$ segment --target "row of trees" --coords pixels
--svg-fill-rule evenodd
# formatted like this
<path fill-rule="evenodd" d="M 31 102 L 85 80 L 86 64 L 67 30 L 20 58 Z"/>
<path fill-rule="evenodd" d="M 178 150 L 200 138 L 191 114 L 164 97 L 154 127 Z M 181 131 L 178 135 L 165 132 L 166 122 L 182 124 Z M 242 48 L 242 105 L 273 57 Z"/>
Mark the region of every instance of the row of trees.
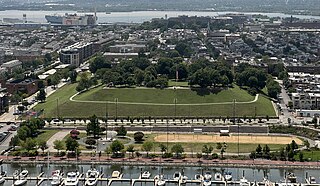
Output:
<path fill-rule="evenodd" d="M 21 146 L 23 150 L 16 153 L 21 153 L 21 155 L 32 156 L 36 155 L 38 154 L 37 149 L 39 148 L 43 151 L 48 148 L 47 145 L 46 141 L 42 140 L 38 140 L 38 141 L 32 139 L 36 137 L 40 134 L 39 130 L 43 128 L 45 124 L 44 120 L 40 119 L 31 119 L 20 124 L 20 127 L 17 132 L 17 135 L 12 138 L 10 142 L 10 146 L 14 147 L 19 145 L 20 146 Z"/>
<path fill-rule="evenodd" d="M 267 144 L 263 147 L 259 144 L 254 152 L 251 152 L 250 157 L 250 158 L 254 159 L 256 158 L 260 158 L 276 160 L 280 159 L 282 161 L 287 161 L 285 160 L 293 161 L 295 160 L 294 156 L 298 153 L 297 149 L 299 148 L 298 144 L 293 140 L 292 141 L 289 145 L 288 143 L 284 149 L 283 146 L 280 150 L 280 151 L 275 152 L 271 152 L 270 148 Z M 300 153 L 299 156 L 300 160 L 301 158 L 301 157 L 300 157 L 302 153 Z M 302 158 L 303 159 L 303 156 Z"/>
<path fill-rule="evenodd" d="M 131 86 L 136 85 L 138 86 L 157 87 L 163 88 L 168 86 L 168 79 L 173 79 L 178 78 L 179 80 L 190 81 L 190 85 L 196 85 L 204 88 L 210 86 L 227 86 L 233 82 L 233 75 L 230 69 L 222 60 L 215 63 L 210 62 L 205 59 L 200 59 L 190 64 L 185 63 L 182 58 L 178 57 L 172 58 L 160 58 L 156 64 L 152 64 L 147 58 L 142 55 L 141 56 L 132 60 L 123 61 L 118 64 L 112 64 L 101 56 L 97 56 L 90 64 L 90 68 L 91 72 L 95 73 L 95 78 L 101 79 L 104 84 L 109 85 Z"/>

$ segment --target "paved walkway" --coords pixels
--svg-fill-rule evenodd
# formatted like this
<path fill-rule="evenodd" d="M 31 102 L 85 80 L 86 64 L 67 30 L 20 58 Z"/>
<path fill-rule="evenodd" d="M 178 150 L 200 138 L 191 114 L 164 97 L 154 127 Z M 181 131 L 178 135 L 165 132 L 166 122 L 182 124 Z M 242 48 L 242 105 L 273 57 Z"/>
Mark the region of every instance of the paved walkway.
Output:
<path fill-rule="evenodd" d="M 73 102 L 84 103 L 106 103 L 117 104 L 134 105 L 146 105 L 163 106 L 171 106 L 175 105 L 184 106 L 193 106 L 210 105 L 220 105 L 233 104 L 234 102 L 223 102 L 207 103 L 203 103 L 185 104 L 174 104 L 156 103 L 150 103 L 132 102 L 124 102 L 106 101 L 97 101 L 79 100 L 75 100 L 74 98 L 81 93 L 79 92 L 78 92 L 69 98 L 69 100 Z M 259 94 L 256 94 L 255 99 L 251 101 L 243 102 L 235 102 L 237 104 L 248 104 L 253 103 L 257 101 L 259 97 Z"/>
<path fill-rule="evenodd" d="M 53 142 L 57 140 L 62 140 L 65 136 L 69 134 L 70 131 L 68 130 L 65 131 L 60 131 L 53 135 L 47 142 L 48 147 L 49 147 L 48 149 L 50 152 L 55 151 Z"/>

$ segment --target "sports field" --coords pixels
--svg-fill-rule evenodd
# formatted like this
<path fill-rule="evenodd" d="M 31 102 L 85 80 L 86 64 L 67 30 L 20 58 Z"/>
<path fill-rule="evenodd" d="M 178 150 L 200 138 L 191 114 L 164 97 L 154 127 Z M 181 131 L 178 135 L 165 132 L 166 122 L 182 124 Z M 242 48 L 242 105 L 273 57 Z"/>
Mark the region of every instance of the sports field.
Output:
<path fill-rule="evenodd" d="M 238 135 L 225 136 L 215 135 L 199 135 L 177 134 L 169 134 L 167 139 L 167 135 L 163 134 L 165 135 L 159 135 L 154 138 L 155 143 L 156 142 L 167 142 L 168 138 L 168 142 L 172 142 L 193 143 L 219 143 L 217 142 L 224 143 L 238 143 L 238 141 L 242 144 L 279 144 L 283 145 L 291 143 L 293 139 L 298 145 L 302 145 L 303 143 L 299 138 L 290 136 L 272 136 L 250 135 L 240 135 L 238 138 Z"/>
<path fill-rule="evenodd" d="M 255 97 L 250 95 L 245 91 L 236 86 L 225 90 L 213 92 L 208 90 L 172 89 L 166 89 L 162 90 L 158 89 L 135 88 L 129 89 L 124 88 L 114 89 L 105 89 L 101 87 L 96 88 L 81 94 L 74 97 L 72 101 L 70 99 L 76 92 L 75 88 L 78 84 L 70 84 L 63 87 L 47 98 L 46 103 L 41 103 L 36 106 L 36 110 L 44 109 L 44 117 L 49 117 L 82 118 L 86 118 L 94 114 L 100 117 L 105 117 L 107 111 L 110 117 L 118 115 L 125 117 L 130 116 L 137 117 L 160 116 L 203 116 L 207 117 L 214 116 L 233 116 L 233 106 L 232 102 L 235 98 L 237 102 L 235 108 L 237 116 L 274 116 L 275 112 L 271 103 L 268 99 L 262 96 Z M 177 100 L 175 106 L 174 102 L 175 97 Z M 118 103 L 114 102 L 117 97 Z"/>

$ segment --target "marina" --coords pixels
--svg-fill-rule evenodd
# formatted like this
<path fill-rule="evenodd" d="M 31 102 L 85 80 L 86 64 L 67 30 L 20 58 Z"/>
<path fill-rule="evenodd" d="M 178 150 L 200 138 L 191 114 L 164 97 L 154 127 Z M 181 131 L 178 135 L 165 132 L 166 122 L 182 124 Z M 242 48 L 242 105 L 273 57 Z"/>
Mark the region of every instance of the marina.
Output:
<path fill-rule="evenodd" d="M 243 186 L 270 185 L 278 186 L 291 185 L 289 186 L 300 185 L 304 186 L 311 185 L 320 185 L 320 179 L 318 174 L 318 170 L 298 169 L 261 169 L 239 168 L 231 168 L 209 167 L 205 168 L 199 167 L 186 167 L 182 168 L 173 166 L 169 167 L 139 166 L 123 166 L 115 165 L 111 166 L 103 165 L 68 165 L 64 166 L 60 165 L 49 165 L 49 167 L 45 164 L 32 165 L 30 164 L 3 164 L 1 167 L 2 170 L 7 170 L 7 174 L 3 177 L 5 181 L 2 185 L 6 186 L 21 185 L 39 186 L 56 185 L 67 185 L 90 186 L 95 185 L 99 186 L 142 185 L 193 185 L 238 185 Z M 53 182 L 57 177 L 62 178 L 57 182 Z M 17 183 L 18 180 L 21 184 Z"/>

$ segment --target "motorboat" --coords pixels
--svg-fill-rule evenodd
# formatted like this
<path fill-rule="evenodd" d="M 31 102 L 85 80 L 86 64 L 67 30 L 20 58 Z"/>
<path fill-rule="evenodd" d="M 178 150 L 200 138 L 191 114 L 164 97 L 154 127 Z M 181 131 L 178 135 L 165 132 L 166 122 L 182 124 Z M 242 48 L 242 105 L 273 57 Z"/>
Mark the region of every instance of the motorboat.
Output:
<path fill-rule="evenodd" d="M 13 185 L 16 186 L 21 186 L 26 184 L 27 182 L 28 171 L 26 170 L 21 171 L 18 175 L 18 178 L 14 183 Z M 14 175 L 17 175 L 17 172 L 15 172 Z"/>
<path fill-rule="evenodd" d="M 204 180 L 204 176 L 200 174 L 196 174 L 195 176 L 195 180 L 202 181 Z"/>
<path fill-rule="evenodd" d="M 96 186 L 98 182 L 99 175 L 100 175 L 99 171 L 98 171 L 95 169 L 91 169 L 87 171 L 86 176 L 85 186 Z"/>
<path fill-rule="evenodd" d="M 173 180 L 175 181 L 179 181 L 181 178 L 181 172 L 175 172 L 173 175 Z"/>
<path fill-rule="evenodd" d="M 240 186 L 249 186 L 250 184 L 247 179 L 243 176 L 240 180 Z"/>
<path fill-rule="evenodd" d="M 120 179 L 121 177 L 121 173 L 118 171 L 113 171 L 111 177 L 113 178 Z"/>
<path fill-rule="evenodd" d="M 308 178 L 308 182 L 311 184 L 316 184 L 317 182 L 316 183 L 316 178 L 312 176 L 309 176 Z"/>
<path fill-rule="evenodd" d="M 0 174 L 0 184 L 3 184 L 5 182 L 5 178 L 7 174 L 7 172 L 6 171 L 2 171 Z"/>
<path fill-rule="evenodd" d="M 204 180 L 203 185 L 204 186 L 210 186 L 212 184 L 211 180 Z"/>
<path fill-rule="evenodd" d="M 232 173 L 230 172 L 226 172 L 224 176 L 226 182 L 227 181 L 231 181 L 232 179 Z"/>
<path fill-rule="evenodd" d="M 222 181 L 223 179 L 223 177 L 221 173 L 215 173 L 214 178 L 216 181 Z"/>
<path fill-rule="evenodd" d="M 56 170 L 52 172 L 52 176 L 51 185 L 54 186 L 60 186 L 62 182 L 63 177 L 62 179 L 63 174 L 60 170 Z"/>
<path fill-rule="evenodd" d="M 166 182 L 163 175 L 156 175 L 154 179 L 155 179 L 155 185 L 158 186 L 163 186 L 167 183 Z"/>
<path fill-rule="evenodd" d="M 19 173 L 19 177 L 27 177 L 28 175 L 28 170 L 24 170 Z"/>
<path fill-rule="evenodd" d="M 149 179 L 151 175 L 152 174 L 148 171 L 144 171 L 141 175 L 141 179 Z"/>
<path fill-rule="evenodd" d="M 289 181 L 287 182 L 293 183 L 297 183 L 297 177 L 293 174 L 295 173 L 288 173 L 287 178 L 285 178 Z"/>
<path fill-rule="evenodd" d="M 78 175 L 79 177 L 79 172 L 68 172 L 67 175 L 66 180 L 65 178 L 64 185 L 67 186 L 78 186 L 79 182 Z"/>
<path fill-rule="evenodd" d="M 211 180 L 212 178 L 212 176 L 210 172 L 206 172 L 204 175 L 204 180 Z"/>
<path fill-rule="evenodd" d="M 188 177 L 186 176 L 182 176 L 181 178 L 181 182 L 179 183 L 183 184 L 186 184 Z"/>

